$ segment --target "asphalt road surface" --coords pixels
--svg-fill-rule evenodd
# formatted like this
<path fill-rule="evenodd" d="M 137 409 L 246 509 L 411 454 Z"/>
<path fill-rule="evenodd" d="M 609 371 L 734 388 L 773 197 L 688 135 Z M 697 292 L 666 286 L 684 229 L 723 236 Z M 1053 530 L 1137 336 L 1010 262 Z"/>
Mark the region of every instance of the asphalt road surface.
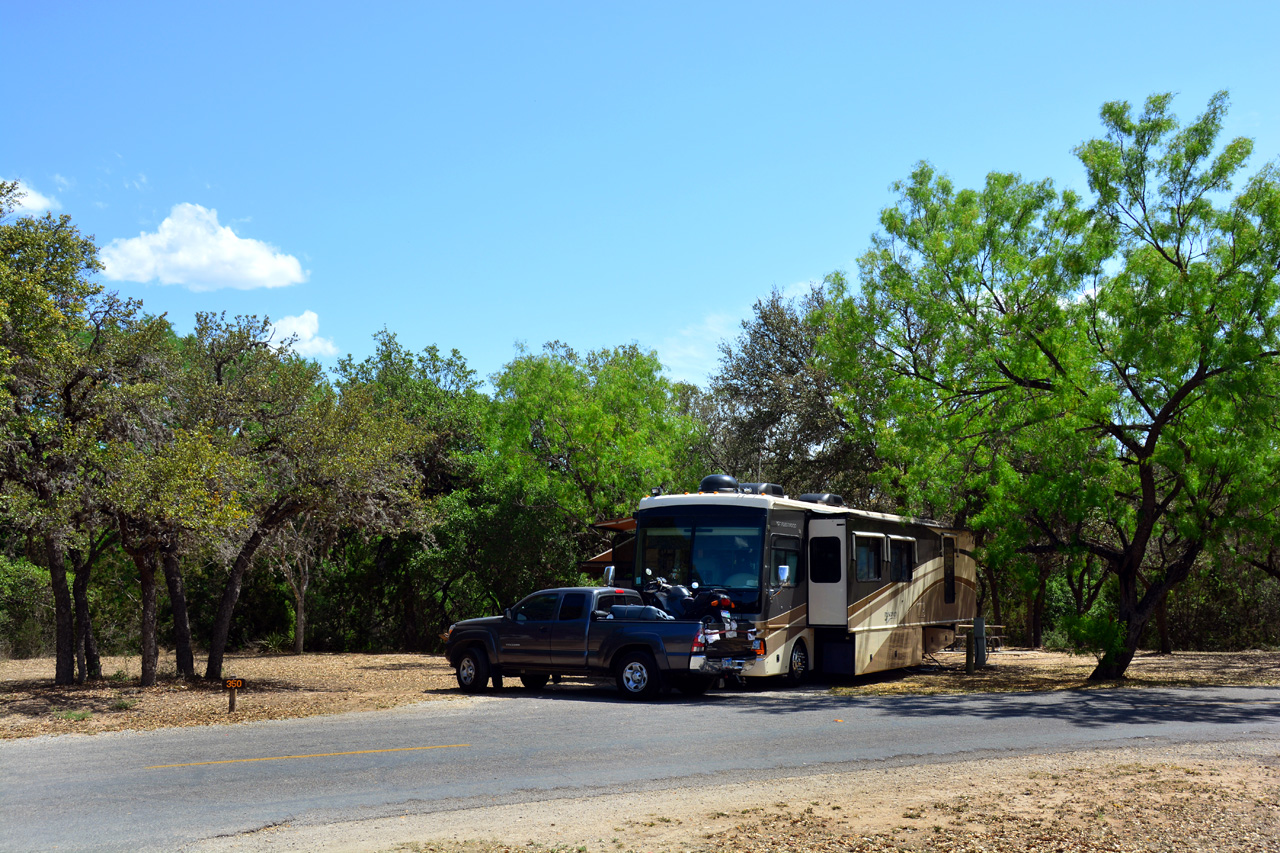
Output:
<path fill-rule="evenodd" d="M 433 702 L 392 711 L 239 725 L 83 736 L 46 737 L 0 742 L 0 851 L 175 850 L 188 843 L 285 822 L 305 825 L 573 796 L 670 787 L 672 779 L 739 780 L 853 769 L 870 763 L 913 764 L 1135 744 L 1150 739 L 1173 743 L 1280 738 L 1280 688 L 1120 689 L 1029 694 L 871 698 L 829 696 L 821 689 L 768 692 L 717 692 L 693 701 L 672 696 L 650 704 L 628 703 L 606 687 L 568 686 L 534 694 L 511 688 L 500 694 Z"/>

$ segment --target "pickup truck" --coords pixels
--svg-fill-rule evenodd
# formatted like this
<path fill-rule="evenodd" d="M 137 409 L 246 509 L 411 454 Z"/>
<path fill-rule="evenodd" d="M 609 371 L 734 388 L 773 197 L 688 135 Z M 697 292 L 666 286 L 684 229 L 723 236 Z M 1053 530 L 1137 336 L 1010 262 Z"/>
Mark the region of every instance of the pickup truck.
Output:
<path fill-rule="evenodd" d="M 625 698 L 650 699 L 670 685 L 689 695 L 702 695 L 717 678 L 739 672 L 763 653 L 762 642 L 755 639 L 754 630 L 740 630 L 734 621 L 677 621 L 657 608 L 646 606 L 638 591 L 618 588 L 577 587 L 542 590 L 527 597 L 500 616 L 464 620 L 449 627 L 445 655 L 455 669 L 459 688 L 467 693 L 482 690 L 491 678 L 498 687 L 503 676 L 518 676 L 527 689 L 541 689 L 552 676 L 565 674 L 612 677 Z"/>

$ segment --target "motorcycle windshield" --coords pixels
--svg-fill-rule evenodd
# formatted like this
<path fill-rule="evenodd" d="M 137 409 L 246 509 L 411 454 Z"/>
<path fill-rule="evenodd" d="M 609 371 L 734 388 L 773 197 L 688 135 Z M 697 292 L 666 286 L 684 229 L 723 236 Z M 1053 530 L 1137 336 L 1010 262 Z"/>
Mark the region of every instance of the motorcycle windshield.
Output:
<path fill-rule="evenodd" d="M 751 510 L 730 514 L 693 511 L 638 518 L 637 541 L 636 587 L 660 576 L 674 584 L 686 585 L 691 591 L 720 588 L 728 592 L 737 612 L 758 612 L 759 608 L 764 545 L 764 512 Z"/>

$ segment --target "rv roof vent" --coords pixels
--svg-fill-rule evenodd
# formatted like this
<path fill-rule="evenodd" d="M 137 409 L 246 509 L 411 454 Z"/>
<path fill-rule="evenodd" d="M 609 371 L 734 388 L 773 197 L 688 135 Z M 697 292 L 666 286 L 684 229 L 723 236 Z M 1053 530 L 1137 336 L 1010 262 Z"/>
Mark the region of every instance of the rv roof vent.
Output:
<path fill-rule="evenodd" d="M 721 492 L 738 493 L 741 491 L 737 480 L 732 476 L 725 474 L 719 474 L 715 475 L 709 475 L 703 478 L 699 486 L 699 491 L 704 493 L 708 492 L 712 493 Z"/>
<path fill-rule="evenodd" d="M 741 486 L 743 492 L 749 494 L 767 495 L 777 497 L 785 497 L 784 489 L 780 485 L 771 483 L 743 483 Z"/>
<path fill-rule="evenodd" d="M 843 498 L 839 495 L 828 493 L 809 493 L 800 495 L 799 501 L 821 504 L 831 506 L 844 506 Z"/>

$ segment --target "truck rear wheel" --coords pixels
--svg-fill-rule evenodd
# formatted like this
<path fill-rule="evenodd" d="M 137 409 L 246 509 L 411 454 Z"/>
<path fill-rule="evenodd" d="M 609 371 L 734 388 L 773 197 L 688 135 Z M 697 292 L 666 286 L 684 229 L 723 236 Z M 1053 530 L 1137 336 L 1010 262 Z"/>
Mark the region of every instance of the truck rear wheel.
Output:
<path fill-rule="evenodd" d="M 470 648 L 464 651 L 458 659 L 456 670 L 457 681 L 460 689 L 465 692 L 472 693 L 478 692 L 484 688 L 490 677 L 490 668 L 487 656 L 482 649 Z"/>
<path fill-rule="evenodd" d="M 644 651 L 638 651 L 623 655 L 616 666 L 616 683 L 620 692 L 628 699 L 651 699 L 657 696 L 662 687 L 662 676 L 652 655 Z"/>

